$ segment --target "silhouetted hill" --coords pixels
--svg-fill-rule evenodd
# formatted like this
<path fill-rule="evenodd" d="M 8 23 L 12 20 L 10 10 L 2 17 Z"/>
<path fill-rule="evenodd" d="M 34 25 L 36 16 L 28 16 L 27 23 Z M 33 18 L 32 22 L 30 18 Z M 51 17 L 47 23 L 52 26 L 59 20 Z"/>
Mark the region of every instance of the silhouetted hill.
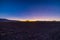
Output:
<path fill-rule="evenodd" d="M 0 22 L 4 22 L 8 21 L 8 19 L 0 19 Z"/>
<path fill-rule="evenodd" d="M 5 19 L 0 19 L 0 39 L 3 40 L 60 40 L 60 22 L 58 21 L 41 21 L 31 22 L 27 21 L 29 22 L 16 21 L 12 20 L 14 21 Z"/>
<path fill-rule="evenodd" d="M 0 18 L 0 22 L 15 22 L 17 20 L 11 20 Z"/>

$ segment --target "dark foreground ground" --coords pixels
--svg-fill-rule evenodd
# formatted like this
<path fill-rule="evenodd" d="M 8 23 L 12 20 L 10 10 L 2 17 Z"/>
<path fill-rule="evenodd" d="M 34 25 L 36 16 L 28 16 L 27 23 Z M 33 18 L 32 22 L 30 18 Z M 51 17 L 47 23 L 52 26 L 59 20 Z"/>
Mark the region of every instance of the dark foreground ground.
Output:
<path fill-rule="evenodd" d="M 56 21 L 52 22 L 0 22 L 0 40 L 60 40 L 60 22 L 54 22 Z"/>

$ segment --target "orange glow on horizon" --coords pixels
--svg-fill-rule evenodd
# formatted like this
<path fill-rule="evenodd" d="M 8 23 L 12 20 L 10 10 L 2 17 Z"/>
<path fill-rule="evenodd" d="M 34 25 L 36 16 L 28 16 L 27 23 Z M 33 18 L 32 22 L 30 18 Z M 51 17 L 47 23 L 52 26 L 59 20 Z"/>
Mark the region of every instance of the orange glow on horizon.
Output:
<path fill-rule="evenodd" d="M 58 18 L 40 18 L 42 19 L 37 18 L 29 19 L 25 19 L 13 18 L 8 18 L 6 19 L 13 20 L 22 21 L 26 21 L 24 22 L 29 21 L 31 22 L 32 21 L 60 21 L 60 19 Z"/>

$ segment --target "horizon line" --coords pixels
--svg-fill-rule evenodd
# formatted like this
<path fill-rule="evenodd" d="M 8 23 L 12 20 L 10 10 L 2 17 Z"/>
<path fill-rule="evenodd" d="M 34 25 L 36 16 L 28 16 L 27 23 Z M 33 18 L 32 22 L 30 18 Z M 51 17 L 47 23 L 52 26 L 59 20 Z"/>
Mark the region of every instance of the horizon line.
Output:
<path fill-rule="evenodd" d="M 60 20 L 50 19 L 21 19 L 9 18 L 0 18 L 1 19 L 13 20 L 20 21 L 60 21 Z"/>

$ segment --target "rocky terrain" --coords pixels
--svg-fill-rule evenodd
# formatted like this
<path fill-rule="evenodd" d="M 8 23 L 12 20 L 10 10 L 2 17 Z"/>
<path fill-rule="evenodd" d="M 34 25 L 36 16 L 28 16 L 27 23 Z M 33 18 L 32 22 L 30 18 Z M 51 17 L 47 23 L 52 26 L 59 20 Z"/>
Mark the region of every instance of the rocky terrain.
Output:
<path fill-rule="evenodd" d="M 3 19 L 2 19 L 4 21 L 1 21 L 1 19 L 0 20 L 1 22 L 0 23 L 0 40 L 60 40 L 60 22 L 58 21 L 59 22 L 55 21 L 42 21 L 30 22 L 26 22 L 16 21 L 8 20 L 10 21 Z"/>

